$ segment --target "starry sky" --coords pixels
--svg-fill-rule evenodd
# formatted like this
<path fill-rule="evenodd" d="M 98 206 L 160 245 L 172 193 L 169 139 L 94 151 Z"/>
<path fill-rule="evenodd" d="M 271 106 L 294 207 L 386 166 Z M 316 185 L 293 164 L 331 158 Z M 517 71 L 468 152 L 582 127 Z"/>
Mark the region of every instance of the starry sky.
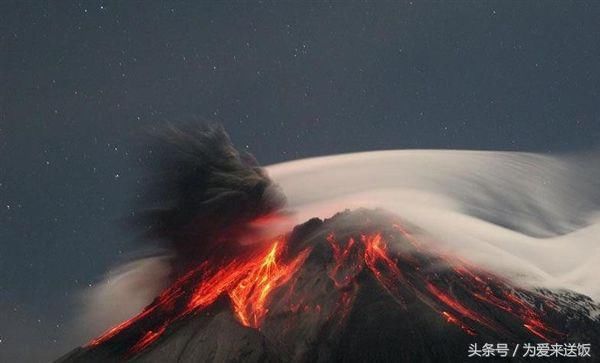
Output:
<path fill-rule="evenodd" d="M 116 2 L 50 2 L 2 1 L 0 11 L 0 360 L 38 361 L 53 358 L 71 347 L 68 325 L 74 314 L 77 293 L 98 281 L 107 268 L 127 259 L 139 247 L 119 221 L 129 214 L 140 182 L 139 156 L 134 145 L 139 134 L 152 125 L 193 120 L 212 120 L 224 124 L 238 148 L 250 151 L 264 164 L 326 154 L 379 149 L 430 148 L 513 150 L 558 153 L 596 150 L 600 140 L 600 2 L 532 2 L 456 1 L 443 3 L 386 1 L 358 2 L 180 2 L 138 1 Z"/>

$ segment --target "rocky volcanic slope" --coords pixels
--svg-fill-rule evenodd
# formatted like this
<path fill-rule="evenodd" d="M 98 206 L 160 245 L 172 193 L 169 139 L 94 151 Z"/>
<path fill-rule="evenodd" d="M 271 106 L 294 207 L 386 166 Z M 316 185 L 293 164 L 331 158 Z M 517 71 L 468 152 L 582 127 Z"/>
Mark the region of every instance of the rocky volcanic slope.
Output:
<path fill-rule="evenodd" d="M 587 297 L 569 292 L 542 290 L 531 291 L 516 287 L 509 282 L 457 259 L 432 252 L 422 243 L 424 237 L 395 217 L 380 211 L 359 210 L 339 214 L 325 221 L 314 219 L 298 227 L 288 236 L 273 243 L 271 247 L 230 257 L 216 257 L 189 273 L 178 280 L 138 316 L 61 358 L 57 362 L 104 362 L 129 360 L 145 362 L 187 362 L 350 361 L 451 362 L 466 360 L 469 343 L 522 343 L 559 342 L 591 343 L 593 357 L 581 361 L 599 361 L 600 337 L 599 307 Z"/>

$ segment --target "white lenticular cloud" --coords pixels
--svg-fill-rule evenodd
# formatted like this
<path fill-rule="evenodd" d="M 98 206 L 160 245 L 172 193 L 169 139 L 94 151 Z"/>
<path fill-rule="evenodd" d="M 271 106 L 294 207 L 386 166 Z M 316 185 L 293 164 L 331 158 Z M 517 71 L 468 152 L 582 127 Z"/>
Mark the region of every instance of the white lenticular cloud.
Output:
<path fill-rule="evenodd" d="M 481 267 L 508 277 L 521 284 L 553 288 L 567 288 L 600 300 L 600 221 L 600 160 L 597 156 L 557 157 L 526 153 L 439 150 L 405 150 L 357 153 L 306 159 L 273 165 L 266 168 L 273 180 L 280 185 L 288 200 L 288 208 L 294 212 L 294 223 L 300 223 L 312 217 L 327 218 L 342 210 L 364 207 L 386 209 L 421 229 L 433 247 L 457 255 Z"/>

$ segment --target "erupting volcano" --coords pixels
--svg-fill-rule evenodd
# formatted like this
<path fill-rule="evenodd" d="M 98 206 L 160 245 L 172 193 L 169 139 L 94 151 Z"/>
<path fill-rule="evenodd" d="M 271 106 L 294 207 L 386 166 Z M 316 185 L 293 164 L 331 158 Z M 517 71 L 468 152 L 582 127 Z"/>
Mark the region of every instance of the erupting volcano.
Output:
<path fill-rule="evenodd" d="M 598 341 L 598 323 L 588 316 L 594 304 L 582 297 L 577 305 L 564 299 L 571 297 L 544 291 L 534 292 L 517 287 L 499 277 L 468 265 L 460 260 L 426 251 L 421 242 L 396 217 L 380 211 L 359 210 L 339 214 L 325 221 L 314 219 L 296 228 L 289 235 L 246 248 L 236 256 L 214 256 L 179 278 L 139 315 L 115 327 L 67 357 L 63 361 L 82 361 L 133 358 L 145 361 L 157 361 L 179 356 L 195 361 L 206 361 L 217 356 L 227 360 L 241 359 L 247 355 L 255 360 L 290 361 L 334 360 L 376 357 L 385 360 L 400 356 L 408 360 L 433 359 L 460 359 L 469 342 L 529 342 Z M 205 338 L 214 334 L 228 341 L 211 341 Z"/>
<path fill-rule="evenodd" d="M 273 185 L 254 163 L 248 164 L 229 145 L 221 129 L 210 129 L 196 138 L 185 139 L 183 145 L 193 145 L 194 157 L 184 152 L 184 162 L 175 163 L 179 176 L 167 180 L 167 190 L 178 190 L 169 199 L 168 208 L 147 214 L 145 221 L 152 221 L 151 233 L 165 240 L 177 254 L 173 261 L 173 278 L 169 286 L 143 311 L 61 358 L 61 362 L 119 361 L 126 359 L 151 362 L 176 361 L 186 362 L 211 361 L 398 361 L 417 362 L 462 361 L 470 343 L 525 343 L 600 342 L 600 322 L 597 316 L 598 307 L 590 298 L 570 292 L 524 287 L 436 248 L 430 236 L 398 215 L 379 209 L 346 210 L 327 219 L 313 218 L 274 238 L 265 238 L 252 227 L 273 215 L 281 204 Z M 202 146 L 216 139 L 226 144 L 215 157 Z M 213 165 L 225 165 L 220 171 Z M 236 176 L 227 180 L 226 173 Z"/>

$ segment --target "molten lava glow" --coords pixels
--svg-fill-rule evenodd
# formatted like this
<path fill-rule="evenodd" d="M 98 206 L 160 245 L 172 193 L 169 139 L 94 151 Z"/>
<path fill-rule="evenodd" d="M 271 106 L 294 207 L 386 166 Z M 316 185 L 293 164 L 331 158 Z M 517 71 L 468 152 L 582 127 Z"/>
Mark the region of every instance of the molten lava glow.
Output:
<path fill-rule="evenodd" d="M 440 314 L 446 321 L 459 327 L 469 335 L 476 335 L 477 327 L 510 335 L 505 329 L 497 324 L 493 318 L 484 316 L 477 311 L 488 311 L 492 309 L 498 309 L 522 322 L 522 327 L 544 341 L 554 341 L 563 334 L 545 325 L 541 311 L 516 293 L 516 289 L 500 278 L 473 268 L 463 261 L 440 254 L 435 257 L 426 251 L 423 243 L 418 240 L 400 224 L 393 224 L 392 229 L 400 233 L 402 240 L 397 243 L 408 242 L 409 248 L 391 254 L 381 232 L 362 235 L 360 246 L 351 236 L 346 243 L 337 241 L 332 233 L 327 238 L 332 249 L 334 263 L 328 274 L 337 287 L 341 288 L 353 282 L 361 271 L 366 267 L 389 295 L 402 305 L 407 295 L 412 295 Z M 439 285 L 447 285 L 436 271 L 427 272 L 423 270 L 434 265 L 447 266 L 459 277 L 460 285 L 456 287 L 463 293 L 475 297 L 466 301 L 479 301 L 485 308 L 475 308 L 469 304 L 461 303 L 455 294 L 443 290 Z M 545 298 L 541 296 L 536 296 L 546 303 Z M 552 304 L 545 304 L 551 308 Z"/>
<path fill-rule="evenodd" d="M 544 323 L 543 312 L 524 297 L 536 294 L 530 291 L 524 293 L 499 277 L 481 271 L 458 259 L 432 252 L 420 241 L 399 224 L 393 224 L 387 230 L 348 236 L 344 241 L 337 240 L 332 232 L 325 238 L 331 250 L 331 259 L 326 262 L 327 274 L 339 292 L 337 306 L 326 318 L 341 324 L 351 312 L 362 281 L 374 281 L 402 307 L 409 308 L 408 302 L 420 301 L 437 313 L 447 322 L 458 327 L 471 336 L 484 332 L 497 332 L 508 337 L 526 333 L 551 342 L 563 335 Z M 266 248 L 258 250 L 250 249 L 233 257 L 208 259 L 178 279 L 137 316 L 116 326 L 88 344 L 91 348 L 110 340 L 120 341 L 129 346 L 128 354 L 139 353 L 159 338 L 172 323 L 208 308 L 221 296 L 228 295 L 233 312 L 240 323 L 248 327 L 259 329 L 267 316 L 273 292 L 285 285 L 292 315 L 313 306 L 310 295 L 295 295 L 296 273 L 302 266 L 313 249 L 308 248 L 290 257 L 286 249 L 286 240 L 275 240 Z M 509 315 L 510 321 L 521 322 L 508 327 L 499 325 L 497 318 L 501 315 Z M 551 310 L 553 305 L 543 297 L 535 296 Z M 315 302 L 314 310 L 320 317 L 322 308 Z M 374 280 L 361 280 L 360 275 L 371 275 Z M 398 249 L 390 250 L 391 242 Z"/>
<path fill-rule="evenodd" d="M 255 266 L 250 270 L 242 280 L 238 282 L 235 287 L 228 293 L 234 305 L 234 310 L 239 320 L 243 325 L 258 328 L 268 311 L 266 304 L 270 293 L 276 288 L 287 282 L 294 274 L 303 263 L 308 254 L 307 250 L 304 251 L 287 265 L 277 264 L 278 256 L 281 252 L 280 245 L 276 242 L 265 257 Z"/>
<path fill-rule="evenodd" d="M 453 315 L 445 311 L 442 311 L 441 314 L 446 320 L 448 322 L 458 326 L 463 330 L 470 335 L 474 336 L 477 334 L 469 328 L 465 325 L 464 325 L 462 321 L 457 318 Z"/>
<path fill-rule="evenodd" d="M 328 272 L 328 274 L 338 289 L 339 288 L 343 288 L 349 285 L 353 281 L 355 277 L 363 268 L 362 261 L 356 259 L 355 255 L 358 253 L 356 243 L 354 238 L 349 238 L 346 244 L 342 246 L 335 240 L 334 236 L 331 232 L 327 237 L 327 239 L 333 252 L 334 264 Z"/>
<path fill-rule="evenodd" d="M 366 264 L 377 279 L 390 294 L 393 297 L 400 302 L 402 301 L 399 287 L 406 283 L 406 281 L 397 265 L 397 262 L 393 260 L 387 250 L 387 247 L 380 233 L 369 236 L 362 235 L 361 239 L 365 245 L 365 252 L 364 259 Z"/>
<path fill-rule="evenodd" d="M 310 250 L 304 250 L 289 261 L 282 261 L 286 245 L 281 241 L 275 241 L 270 247 L 261 253 L 239 256 L 220 266 L 213 266 L 207 262 L 203 263 L 177 280 L 173 285 L 162 293 L 153 303 L 137 316 L 114 327 L 98 338 L 90 342 L 88 346 L 93 347 L 116 337 L 122 332 L 129 329 L 137 336 L 136 343 L 129 349 L 129 355 L 140 352 L 160 337 L 171 323 L 211 306 L 222 294 L 227 294 L 232 302 L 235 315 L 243 325 L 258 328 L 268 311 L 267 304 L 271 293 L 278 287 L 290 280 L 305 260 Z M 161 322 L 153 321 L 149 316 L 155 313 L 163 318 Z"/>
<path fill-rule="evenodd" d="M 463 305 L 458 301 L 449 295 L 443 292 L 430 283 L 427 283 L 427 288 L 439 301 L 443 303 L 447 306 L 451 308 L 462 316 L 476 322 L 489 328 L 495 329 L 495 327 L 490 321 L 474 311 L 468 308 Z"/>
<path fill-rule="evenodd" d="M 166 325 L 164 325 L 159 328 L 158 328 L 156 332 L 149 330 L 131 349 L 132 352 L 139 352 L 146 348 L 148 346 L 158 338 L 166 329 Z"/>

